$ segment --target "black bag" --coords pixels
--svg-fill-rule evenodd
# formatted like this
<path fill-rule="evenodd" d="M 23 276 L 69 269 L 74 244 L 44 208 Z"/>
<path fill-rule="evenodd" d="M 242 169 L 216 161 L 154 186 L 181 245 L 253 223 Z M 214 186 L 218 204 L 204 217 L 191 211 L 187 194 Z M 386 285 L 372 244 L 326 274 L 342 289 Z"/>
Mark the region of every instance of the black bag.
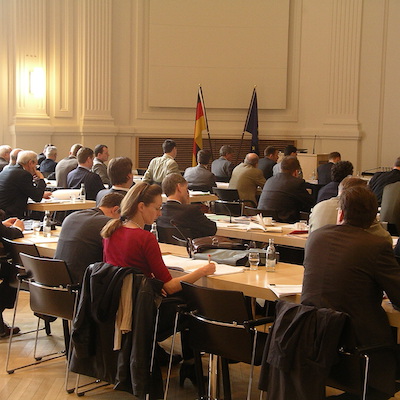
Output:
<path fill-rule="evenodd" d="M 192 240 L 192 247 L 194 253 L 201 253 L 207 250 L 212 249 L 218 249 L 239 250 L 243 250 L 247 248 L 247 246 L 243 244 L 242 240 L 238 239 L 232 239 L 222 236 L 208 236 L 204 237 L 198 238 Z"/>

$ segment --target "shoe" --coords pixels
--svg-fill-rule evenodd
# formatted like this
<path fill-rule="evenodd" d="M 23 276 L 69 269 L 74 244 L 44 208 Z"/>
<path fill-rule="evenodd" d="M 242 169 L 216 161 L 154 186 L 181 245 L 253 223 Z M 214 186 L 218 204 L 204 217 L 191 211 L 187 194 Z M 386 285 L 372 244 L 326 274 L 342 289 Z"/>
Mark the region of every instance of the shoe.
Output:
<path fill-rule="evenodd" d="M 161 346 L 157 345 L 156 352 L 156 358 L 158 361 L 160 366 L 169 366 L 170 354 L 165 351 Z M 183 360 L 180 354 L 175 354 L 173 355 L 172 356 L 172 365 L 176 365 Z"/>
<path fill-rule="evenodd" d="M 195 368 L 195 364 L 182 362 L 179 373 L 179 383 L 180 387 L 184 387 L 184 382 L 187 378 L 191 381 L 194 386 L 197 386 L 197 378 Z"/>
<path fill-rule="evenodd" d="M 4 323 L 2 329 L 0 329 L 0 338 L 4 338 L 9 336 L 11 331 L 11 327 L 6 323 Z M 17 334 L 20 332 L 20 328 L 18 327 L 14 327 L 12 333 L 13 331 L 13 335 Z"/>

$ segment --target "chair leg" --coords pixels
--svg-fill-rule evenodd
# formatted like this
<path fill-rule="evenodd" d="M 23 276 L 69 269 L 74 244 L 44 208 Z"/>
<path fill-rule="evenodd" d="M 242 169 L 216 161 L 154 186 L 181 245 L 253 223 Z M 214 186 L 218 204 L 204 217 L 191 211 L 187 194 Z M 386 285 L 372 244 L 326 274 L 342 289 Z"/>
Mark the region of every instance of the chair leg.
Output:
<path fill-rule="evenodd" d="M 51 329 L 50 322 L 45 320 L 44 321 L 46 335 L 49 335 L 47 336 L 51 335 Z"/>
<path fill-rule="evenodd" d="M 172 366 L 172 361 L 175 343 L 175 342 L 177 331 L 179 316 L 179 311 L 177 311 L 175 315 L 174 327 L 172 341 L 170 351 L 170 356 L 167 374 L 166 383 L 164 393 L 164 400 L 167 400 L 169 388 L 170 379 Z"/>
<path fill-rule="evenodd" d="M 221 358 L 222 379 L 223 380 L 224 400 L 231 400 L 231 388 L 230 381 L 229 364 L 227 359 L 223 358 Z"/>
<path fill-rule="evenodd" d="M 370 360 L 368 355 L 366 354 L 364 354 L 365 361 L 364 376 L 363 389 L 362 400 L 366 400 L 367 398 L 367 385 L 368 381 L 369 365 Z"/>

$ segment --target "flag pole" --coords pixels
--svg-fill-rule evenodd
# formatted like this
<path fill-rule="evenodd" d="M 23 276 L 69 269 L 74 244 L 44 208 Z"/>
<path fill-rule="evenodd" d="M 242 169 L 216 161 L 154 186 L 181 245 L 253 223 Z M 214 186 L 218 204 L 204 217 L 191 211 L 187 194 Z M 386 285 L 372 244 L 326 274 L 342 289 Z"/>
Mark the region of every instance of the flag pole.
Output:
<path fill-rule="evenodd" d="M 251 113 L 252 108 L 254 101 L 255 96 L 254 96 L 256 89 L 256 85 L 254 85 L 251 101 L 248 111 L 247 117 L 246 120 L 242 134 L 240 144 L 238 153 L 236 159 L 236 164 L 238 164 L 238 161 L 241 150 L 245 132 L 245 129 L 248 123 Z"/>
<path fill-rule="evenodd" d="M 206 127 L 208 138 L 210 149 L 211 155 L 211 159 L 214 160 L 214 158 L 211 141 L 210 133 L 209 129 L 208 122 L 207 114 L 204 100 L 203 95 L 201 84 L 199 84 L 199 88 L 200 98 L 202 103 L 204 116 L 205 117 Z"/>

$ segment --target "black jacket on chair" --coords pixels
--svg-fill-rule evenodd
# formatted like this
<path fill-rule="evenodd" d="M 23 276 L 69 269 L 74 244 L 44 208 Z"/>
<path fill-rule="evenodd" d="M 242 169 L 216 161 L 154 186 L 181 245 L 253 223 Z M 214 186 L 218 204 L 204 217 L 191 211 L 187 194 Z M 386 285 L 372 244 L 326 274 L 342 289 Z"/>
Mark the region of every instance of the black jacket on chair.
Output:
<path fill-rule="evenodd" d="M 338 359 L 338 347 L 343 328 L 347 318 L 347 314 L 328 309 L 318 309 L 314 307 L 291 303 L 284 301 L 278 301 L 276 305 L 276 319 L 269 334 L 265 348 L 259 385 L 260 390 L 268 391 L 268 398 L 276 400 L 320 400 L 325 398 L 325 382 L 331 367 Z"/>
<path fill-rule="evenodd" d="M 151 377 L 149 373 L 152 341 L 154 329 L 155 315 L 161 301 L 160 293 L 163 283 L 155 279 L 149 279 L 135 269 L 116 267 L 106 263 L 95 263 L 87 269 L 83 280 L 82 291 L 72 332 L 73 350 L 70 367 L 71 371 L 96 378 L 114 384 L 116 389 L 132 393 L 142 400 L 149 390 L 151 394 L 150 398 L 161 398 L 163 391 L 161 374 L 158 367 Z M 133 307 L 132 332 L 123 335 L 121 348 L 118 352 L 113 350 L 115 316 L 117 312 L 123 278 L 130 273 L 134 273 L 132 297 Z"/>

